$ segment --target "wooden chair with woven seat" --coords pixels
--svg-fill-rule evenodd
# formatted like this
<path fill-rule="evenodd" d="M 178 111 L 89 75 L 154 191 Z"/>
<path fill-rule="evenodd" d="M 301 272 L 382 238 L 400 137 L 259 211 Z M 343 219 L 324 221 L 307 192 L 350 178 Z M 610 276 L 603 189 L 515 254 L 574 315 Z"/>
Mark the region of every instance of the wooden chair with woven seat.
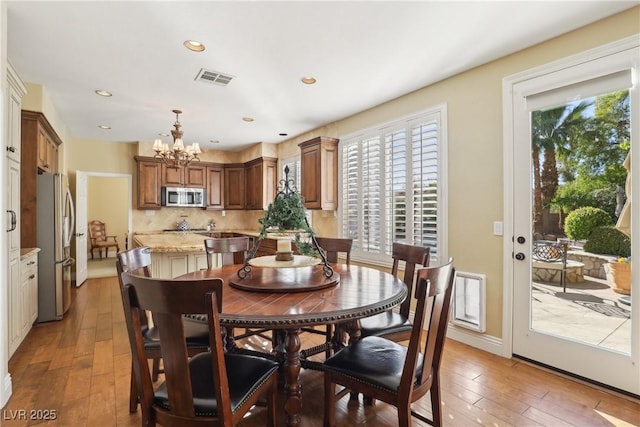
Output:
<path fill-rule="evenodd" d="M 375 336 L 365 337 L 344 348 L 325 361 L 323 365 L 325 386 L 324 427 L 336 427 L 336 402 L 350 390 L 364 394 L 396 406 L 398 415 L 397 426 L 402 427 L 410 427 L 412 415 L 425 423 L 436 426 L 442 426 L 442 416 L 439 371 L 447 328 L 447 321 L 455 272 L 451 259 L 447 264 L 436 267 L 428 267 L 418 271 L 414 297 L 417 303 L 411 335 L 407 347 L 386 338 Z M 429 392 L 431 396 L 432 419 L 428 419 L 424 416 L 412 410 L 412 404 Z M 336 394 L 336 384 L 346 387 Z M 422 332 L 426 332 L 426 340 L 422 340 Z M 423 324 L 429 326 L 427 331 L 423 331 Z"/>
<path fill-rule="evenodd" d="M 342 238 L 315 237 L 319 247 L 325 252 L 328 262 L 337 264 L 340 253 L 344 255 L 346 264 L 350 265 L 350 255 L 354 239 Z M 324 351 L 327 358 L 331 355 L 332 351 L 339 343 L 343 334 L 340 329 L 336 329 L 334 335 L 334 329 L 331 324 L 327 324 L 324 331 L 311 328 L 302 328 L 302 331 L 312 333 L 320 334 L 325 336 L 325 342 L 316 346 L 301 351 L 301 357 L 305 359 L 313 355 L 318 354 Z"/>
<path fill-rule="evenodd" d="M 238 424 L 252 407 L 265 395 L 267 402 L 267 420 L 264 424 L 272 427 L 276 426 L 276 412 L 278 364 L 270 359 L 239 354 L 224 353 L 219 315 L 222 305 L 222 279 L 217 278 L 188 280 L 170 279 L 155 279 L 123 273 L 123 304 L 142 411 L 142 426 L 154 426 L 158 423 L 164 426 L 194 427 L 199 426 L 233 426 Z M 144 309 L 153 312 L 160 335 L 160 345 L 164 366 L 165 381 L 154 390 L 148 368 L 142 328 L 143 320 L 140 314 Z M 184 327 L 184 316 L 193 313 L 207 314 L 211 351 L 201 353 L 189 358 Z"/>
<path fill-rule="evenodd" d="M 409 320 L 411 297 L 408 297 L 400 306 L 399 313 L 392 310 L 366 318 L 361 320 L 361 337 L 370 336 L 382 336 L 397 342 L 407 340 L 411 337 L 412 326 Z M 401 262 L 404 262 L 404 271 L 403 280 L 408 288 L 408 295 L 412 295 L 412 291 L 415 280 L 416 267 L 423 267 L 429 265 L 430 257 L 430 248 L 399 243 L 393 243 L 392 250 L 393 263 L 391 273 L 398 278 Z"/>
<path fill-rule="evenodd" d="M 94 259 L 94 250 L 98 248 L 100 260 L 102 257 L 102 249 L 105 248 L 105 258 L 108 258 L 109 247 L 112 247 L 116 249 L 116 253 L 120 251 L 118 242 L 117 241 L 117 236 L 113 235 L 107 235 L 106 229 L 106 225 L 104 222 L 97 220 L 93 220 L 88 223 L 88 227 L 89 231 L 91 248 L 90 247 L 91 259 Z"/>
<path fill-rule="evenodd" d="M 151 278 L 151 260 L 150 247 L 138 247 L 117 254 L 116 264 L 121 290 L 123 290 L 122 273 L 131 273 Z M 141 312 L 139 316 L 141 320 L 141 330 L 144 348 L 148 359 L 152 359 L 152 380 L 156 382 L 161 371 L 160 366 L 161 355 L 159 334 L 157 328 L 150 322 L 146 312 Z M 209 329 L 206 323 L 185 318 L 186 341 L 189 357 L 209 350 Z M 134 375 L 134 369 L 132 364 L 130 384 L 130 395 L 129 408 L 130 412 L 136 412 L 139 400 L 137 387 Z"/>

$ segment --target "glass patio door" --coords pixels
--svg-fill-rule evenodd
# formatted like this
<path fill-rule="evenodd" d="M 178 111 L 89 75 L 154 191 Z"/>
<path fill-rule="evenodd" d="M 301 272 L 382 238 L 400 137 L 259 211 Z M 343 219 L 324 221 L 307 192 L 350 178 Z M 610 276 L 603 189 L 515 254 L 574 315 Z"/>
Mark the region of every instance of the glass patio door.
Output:
<path fill-rule="evenodd" d="M 610 54 L 522 81 L 512 86 L 514 159 L 513 218 L 513 354 L 631 393 L 640 394 L 639 339 L 638 268 L 632 268 L 633 285 L 625 292 L 614 282 L 611 261 L 620 261 L 627 266 L 640 265 L 640 251 L 630 250 L 640 242 L 637 223 L 637 205 L 632 205 L 632 199 L 638 200 L 638 171 L 631 171 L 640 150 L 638 135 L 639 99 L 636 78 L 638 53 L 636 49 Z"/>

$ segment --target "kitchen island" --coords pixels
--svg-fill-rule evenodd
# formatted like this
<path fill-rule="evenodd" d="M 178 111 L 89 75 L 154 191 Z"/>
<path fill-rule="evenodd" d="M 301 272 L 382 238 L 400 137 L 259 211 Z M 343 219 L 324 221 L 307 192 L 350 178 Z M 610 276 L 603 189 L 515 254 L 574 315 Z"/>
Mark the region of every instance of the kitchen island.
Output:
<path fill-rule="evenodd" d="M 150 248 L 152 261 L 151 273 L 154 278 L 174 278 L 181 275 L 202 269 L 207 269 L 206 255 L 204 247 L 204 240 L 211 237 L 216 238 L 242 236 L 256 237 L 260 233 L 249 230 L 225 230 L 223 231 L 204 232 L 186 231 L 164 231 L 135 233 L 132 240 L 134 247 L 146 246 Z M 222 266 L 222 256 L 213 256 L 213 267 Z"/>

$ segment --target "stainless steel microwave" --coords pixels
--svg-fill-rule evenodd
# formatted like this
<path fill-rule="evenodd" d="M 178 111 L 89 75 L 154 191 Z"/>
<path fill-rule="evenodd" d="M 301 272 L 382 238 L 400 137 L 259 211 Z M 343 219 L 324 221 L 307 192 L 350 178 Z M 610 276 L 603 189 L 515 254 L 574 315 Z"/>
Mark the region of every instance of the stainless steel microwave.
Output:
<path fill-rule="evenodd" d="M 205 207 L 204 188 L 191 188 L 169 187 L 161 187 L 161 205 L 168 207 Z"/>

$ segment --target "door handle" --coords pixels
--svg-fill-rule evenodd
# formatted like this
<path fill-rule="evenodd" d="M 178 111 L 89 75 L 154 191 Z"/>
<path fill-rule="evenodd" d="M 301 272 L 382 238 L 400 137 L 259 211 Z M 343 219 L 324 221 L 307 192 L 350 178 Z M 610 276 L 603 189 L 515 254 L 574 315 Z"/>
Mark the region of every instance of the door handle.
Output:
<path fill-rule="evenodd" d="M 10 146 L 5 149 L 8 151 L 14 153 L 16 152 L 16 148 L 14 146 Z"/>
<path fill-rule="evenodd" d="M 514 255 L 515 259 L 521 261 L 525 259 L 525 254 L 521 252 L 517 253 Z"/>
<path fill-rule="evenodd" d="M 76 237 L 80 237 L 84 236 L 84 233 L 76 233 Z"/>
<path fill-rule="evenodd" d="M 17 225 L 17 217 L 15 211 L 11 210 L 7 210 L 5 211 L 11 215 L 10 225 L 11 224 L 9 229 L 6 231 L 9 232 L 13 231 L 16 229 Z"/>

